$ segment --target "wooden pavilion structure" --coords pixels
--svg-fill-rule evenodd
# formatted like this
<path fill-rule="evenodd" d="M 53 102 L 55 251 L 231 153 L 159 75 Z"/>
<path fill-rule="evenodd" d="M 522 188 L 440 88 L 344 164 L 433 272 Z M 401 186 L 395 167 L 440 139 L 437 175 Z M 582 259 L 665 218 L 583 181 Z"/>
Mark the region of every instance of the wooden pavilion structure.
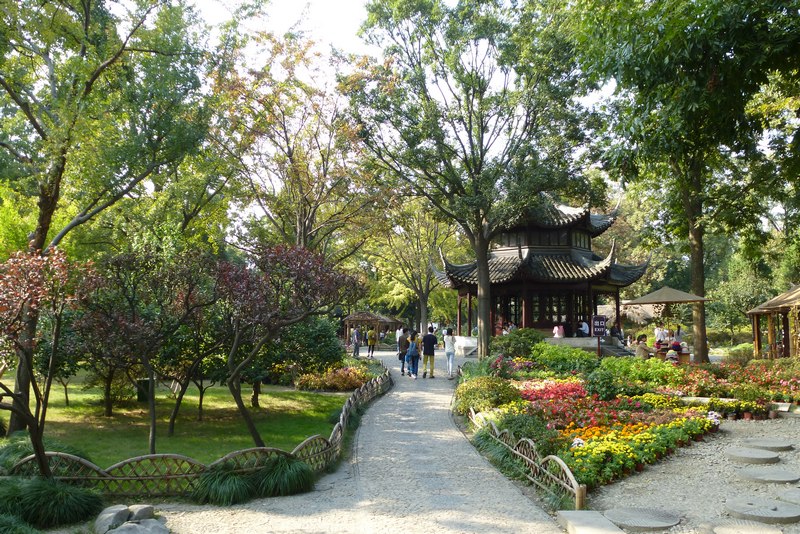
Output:
<path fill-rule="evenodd" d="M 379 333 L 382 331 L 392 331 L 404 325 L 403 321 L 399 319 L 368 311 L 359 311 L 346 316 L 343 320 L 345 331 L 346 339 L 350 340 L 350 335 L 355 327 L 366 327 L 371 326 L 375 327 L 375 331 Z M 362 331 L 362 335 L 366 333 L 366 331 Z"/>
<path fill-rule="evenodd" d="M 754 350 L 754 357 L 759 358 L 765 355 L 769 358 L 800 355 L 800 285 L 796 285 L 790 290 L 767 301 L 747 312 L 752 322 Z M 766 328 L 767 344 L 765 348 L 762 336 L 761 320 L 765 317 L 767 322 Z"/>
<path fill-rule="evenodd" d="M 491 299 L 490 317 L 494 335 L 499 334 L 504 323 L 513 323 L 519 327 L 551 330 L 556 325 L 563 325 L 566 337 L 571 337 L 583 319 L 590 324 L 602 296 L 612 296 L 617 319 L 621 316 L 619 290 L 635 282 L 645 273 L 648 264 L 626 265 L 617 262 L 617 251 L 615 243 L 604 258 L 592 252 L 592 240 L 610 228 L 617 217 L 618 207 L 608 214 L 593 214 L 588 206 L 577 208 L 556 203 L 548 194 L 542 194 L 535 199 L 531 207 L 503 231 L 493 243 L 489 260 Z M 477 263 L 451 264 L 442 255 L 443 271 L 434 271 L 442 286 L 458 290 L 457 328 L 461 334 L 463 321 L 462 306 L 467 303 L 466 334 L 473 328 L 472 301 L 477 294 Z"/>

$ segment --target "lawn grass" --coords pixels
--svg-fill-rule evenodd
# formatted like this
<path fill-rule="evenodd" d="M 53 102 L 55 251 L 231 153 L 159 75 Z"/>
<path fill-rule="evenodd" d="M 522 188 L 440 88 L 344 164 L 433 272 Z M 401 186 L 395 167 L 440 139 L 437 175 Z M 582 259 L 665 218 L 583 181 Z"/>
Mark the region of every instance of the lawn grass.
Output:
<path fill-rule="evenodd" d="M 45 434 L 47 438 L 54 439 L 82 450 L 98 467 L 105 468 L 123 460 L 148 453 L 148 416 L 146 403 L 130 402 L 115 406 L 113 417 L 104 417 L 99 389 L 84 390 L 79 383 L 69 387 L 70 407 L 65 407 L 63 388 L 54 387 L 50 397 Z M 167 436 L 168 420 L 174 401 L 168 388 L 161 386 L 156 390 L 157 410 L 156 451 L 160 453 L 172 453 L 181 454 L 207 464 L 233 451 L 253 447 L 254 443 L 247 430 L 226 387 L 216 386 L 207 390 L 204 400 L 203 422 L 197 421 L 199 394 L 193 385 L 184 398 L 172 438 Z M 332 429 L 331 414 L 339 412 L 350 393 L 333 394 L 305 392 L 282 387 L 262 386 L 259 409 L 251 409 L 257 428 L 267 446 L 290 451 L 308 437 L 317 434 L 328 437 Z M 3 416 L 7 422 L 7 411 Z M 9 383 L 7 375 L 4 382 Z"/>

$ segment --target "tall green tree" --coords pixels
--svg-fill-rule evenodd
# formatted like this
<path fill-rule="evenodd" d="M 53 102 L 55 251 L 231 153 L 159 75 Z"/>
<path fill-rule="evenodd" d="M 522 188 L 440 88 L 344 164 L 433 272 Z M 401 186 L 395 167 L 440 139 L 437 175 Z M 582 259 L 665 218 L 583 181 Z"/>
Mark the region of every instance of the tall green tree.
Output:
<path fill-rule="evenodd" d="M 93 219 L 125 196 L 144 189 L 148 181 L 192 151 L 204 134 L 199 69 L 203 58 L 198 27 L 190 10 L 180 1 L 145 0 L 117 5 L 107 1 L 64 0 L 59 2 L 22 0 L 4 3 L 0 15 L 0 175 L 14 190 L 36 200 L 34 223 L 27 230 L 30 251 L 45 251 L 59 244 L 71 231 Z M 20 404 L 28 401 L 30 380 L 26 366 L 19 365 L 16 385 Z M 25 309 L 26 336 L 33 340 L 37 334 L 38 312 L 30 306 Z M 13 414 L 7 431 L 14 432 L 26 426 Z"/>
<path fill-rule="evenodd" d="M 665 188 L 676 209 L 670 224 L 674 234 L 688 241 L 691 266 L 691 292 L 705 296 L 705 236 L 717 223 L 723 232 L 739 224 L 752 223 L 763 213 L 749 209 L 759 205 L 751 200 L 776 185 L 748 171 L 762 157 L 757 148 L 762 131 L 761 124 L 746 112 L 747 104 L 766 82 L 771 71 L 787 67 L 798 57 L 798 2 L 750 0 L 739 2 L 716 0 L 661 2 L 638 0 L 601 1 L 582 0 L 571 6 L 584 71 L 602 81 L 614 81 L 616 85 L 608 162 L 629 180 L 645 181 L 651 188 Z M 705 306 L 701 303 L 694 306 L 693 318 L 695 354 L 707 361 Z M 744 158 L 747 164 L 738 166 L 738 158 Z"/>
<path fill-rule="evenodd" d="M 432 259 L 439 255 L 439 251 L 453 234 L 452 226 L 434 217 L 430 206 L 418 199 L 401 197 L 400 201 L 391 212 L 387 212 L 389 221 L 393 222 L 383 235 L 377 238 L 365 248 L 365 253 L 371 264 L 378 268 L 380 273 L 412 294 L 419 303 L 416 330 L 425 332 L 428 324 L 429 300 L 431 294 L 439 285 L 431 268 Z"/>
<path fill-rule="evenodd" d="M 528 2 L 524 9 L 502 1 L 461 0 L 453 5 L 441 0 L 373 0 L 367 4 L 368 18 L 362 30 L 369 42 L 383 48 L 384 61 L 358 59 L 353 74 L 342 78 L 342 89 L 351 96 L 351 109 L 359 125 L 361 138 L 382 167 L 401 184 L 429 201 L 442 216 L 460 225 L 478 261 L 478 290 L 479 355 L 488 356 L 490 297 L 488 262 L 490 242 L 535 193 L 568 184 L 574 175 L 574 150 L 582 132 L 574 116 L 577 105 L 571 99 L 578 85 L 571 47 L 560 36 L 560 18 L 549 0 Z"/>
<path fill-rule="evenodd" d="M 234 63 L 229 73 L 215 81 L 215 95 L 220 105 L 219 127 L 215 127 L 213 137 L 219 148 L 219 153 L 227 156 L 241 194 L 239 200 L 247 208 L 242 219 L 242 241 L 295 245 L 319 252 L 338 263 L 356 252 L 364 243 L 369 225 L 387 199 L 366 165 L 362 146 L 344 110 L 345 100 L 326 80 L 321 68 L 322 56 L 316 52 L 312 42 L 299 35 L 291 34 L 279 37 L 266 32 L 230 38 L 236 45 L 231 53 Z M 253 58 L 254 50 L 258 59 L 257 67 Z"/>

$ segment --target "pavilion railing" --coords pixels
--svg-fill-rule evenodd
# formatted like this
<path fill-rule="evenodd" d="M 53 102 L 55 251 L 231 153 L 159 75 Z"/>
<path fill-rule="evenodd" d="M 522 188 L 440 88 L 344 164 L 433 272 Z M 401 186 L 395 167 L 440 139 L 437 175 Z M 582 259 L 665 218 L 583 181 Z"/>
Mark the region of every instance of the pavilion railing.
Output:
<path fill-rule="evenodd" d="M 308 463 L 315 472 L 321 473 L 340 458 L 342 450 L 342 441 L 353 412 L 391 388 L 392 380 L 388 370 L 384 366 L 384 372 L 354 391 L 344 404 L 339 419 L 328 438 L 318 435 L 307 438 L 290 452 L 274 448 L 259 447 L 233 452 L 207 465 L 185 456 L 174 454 L 159 454 L 139 456 L 122 461 L 106 469 L 102 469 L 89 461 L 67 453 L 57 452 L 45 452 L 54 478 L 61 481 L 96 488 L 105 494 L 117 496 L 184 496 L 193 492 L 201 475 L 207 470 L 221 463 L 232 463 L 236 472 L 251 472 L 263 467 L 271 458 L 282 455 L 296 457 Z M 16 463 L 8 472 L 13 476 L 37 476 L 39 471 L 35 455 L 30 455 Z"/>
<path fill-rule="evenodd" d="M 504 446 L 513 454 L 522 461 L 524 466 L 523 475 L 540 490 L 552 498 L 559 504 L 566 498 L 574 502 L 574 510 L 580 510 L 584 508 L 586 499 L 587 489 L 585 484 L 579 484 L 571 471 L 561 458 L 553 455 L 542 456 L 538 451 L 535 442 L 526 438 L 516 440 L 508 429 L 499 430 L 493 421 L 489 420 L 482 415 L 470 409 L 470 419 L 475 426 L 479 428 L 487 427 L 488 434 L 491 438 Z"/>

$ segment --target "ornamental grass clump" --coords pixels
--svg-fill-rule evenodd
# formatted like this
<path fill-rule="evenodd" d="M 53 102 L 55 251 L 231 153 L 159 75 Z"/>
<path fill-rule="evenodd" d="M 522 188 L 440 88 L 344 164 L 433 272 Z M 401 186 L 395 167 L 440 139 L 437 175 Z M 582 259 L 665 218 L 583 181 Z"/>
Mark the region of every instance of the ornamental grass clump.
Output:
<path fill-rule="evenodd" d="M 7 534 L 38 534 L 42 531 L 35 529 L 18 517 L 13 515 L 0 513 L 0 532 Z"/>
<path fill-rule="evenodd" d="M 63 483 L 52 479 L 34 478 L 20 480 L 8 479 L 0 483 L 0 502 L 5 503 L 0 508 L 0 512 L 16 516 L 31 525 L 44 529 L 67 525 L 87 520 L 95 516 L 102 510 L 103 504 L 102 499 L 98 493 L 88 489 Z"/>
<path fill-rule="evenodd" d="M 192 499 L 201 504 L 208 503 L 223 506 L 227 506 L 248 501 L 256 495 L 256 490 L 250 476 L 236 472 L 236 465 L 232 462 L 224 462 L 210 466 L 199 478 L 197 485 L 192 493 Z"/>
<path fill-rule="evenodd" d="M 291 456 L 279 455 L 269 459 L 262 468 L 251 475 L 251 481 L 259 497 L 270 497 L 291 495 L 311 491 L 314 486 L 314 472 L 306 462 Z"/>

